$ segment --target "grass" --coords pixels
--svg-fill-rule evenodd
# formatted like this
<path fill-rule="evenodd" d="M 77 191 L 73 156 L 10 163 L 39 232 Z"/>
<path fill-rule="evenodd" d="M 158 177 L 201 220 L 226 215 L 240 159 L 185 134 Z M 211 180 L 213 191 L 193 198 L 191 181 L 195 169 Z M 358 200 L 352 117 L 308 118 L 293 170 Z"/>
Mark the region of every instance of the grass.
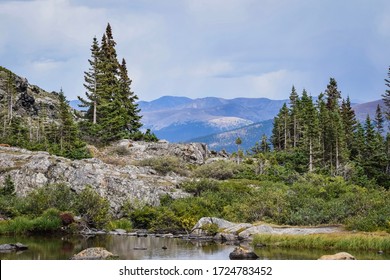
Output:
<path fill-rule="evenodd" d="M 133 230 L 133 226 L 130 220 L 123 218 L 118 220 L 113 220 L 109 222 L 108 223 L 105 228 L 105 229 L 109 230 L 122 229 L 128 231 L 128 232 Z"/>
<path fill-rule="evenodd" d="M 43 213 L 42 216 L 33 219 L 23 216 L 16 217 L 15 219 L 0 222 L 0 234 L 21 234 L 29 232 L 50 232 L 54 231 L 59 230 L 62 224 L 61 220 L 59 217 L 59 211 L 54 209 L 49 209 Z"/>
<path fill-rule="evenodd" d="M 274 246 L 278 247 L 291 248 L 318 249 L 356 250 L 373 250 L 390 251 L 390 235 L 386 233 L 335 233 L 331 234 L 296 235 L 272 235 L 264 234 L 255 236 L 252 243 L 255 246 L 262 244 L 269 246 Z"/>

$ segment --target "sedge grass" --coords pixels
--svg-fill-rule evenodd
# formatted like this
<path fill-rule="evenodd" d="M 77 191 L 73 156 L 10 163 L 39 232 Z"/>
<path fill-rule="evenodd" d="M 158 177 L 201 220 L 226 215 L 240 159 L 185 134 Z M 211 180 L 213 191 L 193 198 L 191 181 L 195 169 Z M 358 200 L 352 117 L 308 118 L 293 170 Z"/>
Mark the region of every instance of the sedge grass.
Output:
<path fill-rule="evenodd" d="M 264 245 L 288 248 L 317 249 L 326 249 L 349 250 L 373 250 L 390 251 L 390 235 L 385 233 L 333 233 L 331 234 L 294 235 L 277 235 L 261 234 L 254 236 L 252 244 L 255 246 L 262 244 Z"/>

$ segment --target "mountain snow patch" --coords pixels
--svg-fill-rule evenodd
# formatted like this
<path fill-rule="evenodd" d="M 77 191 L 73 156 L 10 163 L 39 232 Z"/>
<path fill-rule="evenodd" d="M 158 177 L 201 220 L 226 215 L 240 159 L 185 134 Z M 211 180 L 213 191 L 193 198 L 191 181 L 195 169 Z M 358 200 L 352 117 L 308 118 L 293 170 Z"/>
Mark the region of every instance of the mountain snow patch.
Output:
<path fill-rule="evenodd" d="M 226 130 L 233 129 L 244 126 L 252 124 L 253 122 L 249 120 L 236 117 L 223 117 L 214 119 L 208 121 L 208 124 L 212 127 L 216 127 L 222 130 Z"/>

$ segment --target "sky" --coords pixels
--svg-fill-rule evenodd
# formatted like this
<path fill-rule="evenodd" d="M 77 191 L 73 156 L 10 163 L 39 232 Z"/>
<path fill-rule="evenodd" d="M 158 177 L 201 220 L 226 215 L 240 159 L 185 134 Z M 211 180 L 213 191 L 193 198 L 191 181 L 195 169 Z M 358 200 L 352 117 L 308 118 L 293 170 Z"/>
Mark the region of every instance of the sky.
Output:
<path fill-rule="evenodd" d="M 140 100 L 150 101 L 165 95 L 184 96 L 195 98 L 210 96 L 227 98 L 246 97 L 266 97 L 272 99 L 288 99 L 293 84 L 300 94 L 304 88 L 314 97 L 325 90 L 330 78 L 335 78 L 343 97 L 349 96 L 353 100 L 360 102 L 380 99 L 386 88 L 384 79 L 388 77 L 390 62 L 390 1 L 384 0 L 150 0 L 0 0 L 0 64 L 48 91 L 59 91 L 61 87 L 70 101 L 84 94 L 83 73 L 89 68 L 90 49 L 94 35 L 100 40 L 109 21 L 117 47 L 118 59 L 125 58 L 132 83 L 131 87 Z"/>

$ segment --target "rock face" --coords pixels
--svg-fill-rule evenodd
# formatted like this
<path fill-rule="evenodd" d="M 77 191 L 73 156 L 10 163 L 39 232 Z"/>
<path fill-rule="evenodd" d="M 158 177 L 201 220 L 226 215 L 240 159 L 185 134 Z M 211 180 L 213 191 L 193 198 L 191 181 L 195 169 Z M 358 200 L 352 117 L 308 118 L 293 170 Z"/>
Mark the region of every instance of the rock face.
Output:
<path fill-rule="evenodd" d="M 165 141 L 160 141 L 156 143 L 152 142 L 141 142 L 143 141 L 136 142 L 127 140 L 123 140 L 118 143 L 118 146 L 127 147 L 129 154 L 133 160 L 141 160 L 146 158 L 166 156 L 174 156 L 179 158 L 186 162 L 194 164 L 204 164 L 210 156 L 210 152 L 208 150 L 206 145 L 201 143 L 191 143 L 183 144 L 169 143 Z"/>
<path fill-rule="evenodd" d="M 333 255 L 323 255 L 323 256 L 318 259 L 320 260 L 356 260 L 356 258 L 350 254 L 345 252 L 341 252 Z"/>
<path fill-rule="evenodd" d="M 47 117 L 54 120 L 58 118 L 58 107 L 59 103 L 58 94 L 54 92 L 50 93 L 43 90 L 37 86 L 33 85 L 30 85 L 27 79 L 18 76 L 3 67 L 0 67 L 0 103 L 6 99 L 9 95 L 10 90 L 9 85 L 10 83 L 13 93 L 13 110 L 16 115 L 26 118 L 26 117 L 31 119 L 31 125 L 35 126 L 35 124 L 41 111 L 44 110 L 47 115 Z"/>
<path fill-rule="evenodd" d="M 18 148 L 0 147 L 0 187 L 4 182 L 6 176 L 10 175 L 14 183 L 17 195 L 24 196 L 35 189 L 45 184 L 62 183 L 69 185 L 71 189 L 79 193 L 88 185 L 103 197 L 108 198 L 113 213 L 119 215 L 119 210 L 125 201 L 138 201 L 154 205 L 159 205 L 160 196 L 167 194 L 174 198 L 184 197 L 189 195 L 176 188 L 177 186 L 184 178 L 174 174 L 169 174 L 165 176 L 159 176 L 149 167 L 141 167 L 129 164 L 108 164 L 97 158 L 80 160 L 71 160 L 64 158 L 50 155 L 46 152 L 33 152 Z"/>
<path fill-rule="evenodd" d="M 236 247 L 233 252 L 232 251 L 229 255 L 229 258 L 232 260 L 249 260 L 258 259 L 258 256 L 253 252 L 248 250 L 241 247 Z"/>
<path fill-rule="evenodd" d="M 70 259 L 75 260 L 101 260 L 118 259 L 118 256 L 116 256 L 104 248 L 100 247 L 93 247 L 84 250 L 75 255 Z"/>

